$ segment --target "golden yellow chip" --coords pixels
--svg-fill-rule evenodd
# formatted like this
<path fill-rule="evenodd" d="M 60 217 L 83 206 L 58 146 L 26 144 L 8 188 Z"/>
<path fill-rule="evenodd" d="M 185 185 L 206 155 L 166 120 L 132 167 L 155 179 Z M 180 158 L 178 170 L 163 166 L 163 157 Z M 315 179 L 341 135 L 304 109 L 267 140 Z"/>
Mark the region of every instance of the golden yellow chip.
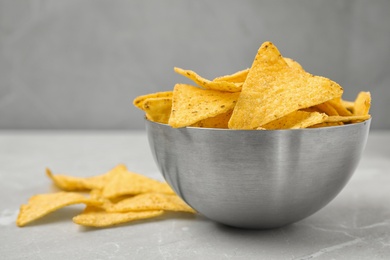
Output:
<path fill-rule="evenodd" d="M 148 119 L 154 122 L 162 123 L 167 124 L 170 116 L 172 105 L 172 97 L 161 97 L 157 98 L 149 98 L 144 101 L 143 106 L 143 110 L 145 111 L 147 119 Z"/>
<path fill-rule="evenodd" d="M 255 129 L 294 111 L 320 104 L 334 98 L 341 97 L 343 90 L 338 84 L 326 78 L 309 74 L 302 69 L 298 69 L 288 66 L 278 50 L 271 42 L 265 42 L 261 46 L 251 67 L 245 82 L 229 123 L 229 128 L 234 129 Z"/>
<path fill-rule="evenodd" d="M 151 192 L 155 192 L 171 194 L 175 194 L 174 192 L 167 183 L 158 181 L 136 173 L 125 170 L 115 169 L 110 172 L 103 190 L 102 194 L 104 198 L 113 199 L 125 195 L 135 195 L 143 193 Z"/>
<path fill-rule="evenodd" d="M 360 92 L 357 97 L 354 103 L 353 114 L 358 116 L 361 115 L 368 115 L 371 105 L 371 96 L 370 92 Z"/>
<path fill-rule="evenodd" d="M 48 214 L 66 206 L 77 204 L 95 205 L 100 205 L 102 202 L 88 198 L 81 194 L 72 192 L 57 192 L 59 193 L 42 194 L 36 195 L 30 198 L 27 204 L 21 206 L 19 214 L 17 218 L 16 224 L 21 227 Z"/>
<path fill-rule="evenodd" d="M 228 128 L 228 123 L 232 114 L 233 110 L 230 110 L 230 111 L 220 114 L 214 117 L 210 117 L 199 121 L 191 125 L 193 127 L 213 128 L 217 128 L 226 129 Z"/>
<path fill-rule="evenodd" d="M 327 115 L 323 113 L 315 112 L 295 111 L 283 117 L 276 120 L 270 122 L 262 126 L 263 129 L 271 130 L 284 129 L 294 129 L 305 128 L 319 123 L 324 122 L 325 118 L 327 118 Z"/>
<path fill-rule="evenodd" d="M 53 174 L 50 169 L 46 168 L 46 174 L 53 182 L 57 187 L 63 190 L 68 191 L 82 191 L 96 189 L 102 189 L 106 181 L 107 176 L 111 171 L 120 170 L 127 170 L 126 166 L 122 164 L 118 164 L 115 168 L 104 174 L 88 177 L 78 177 L 70 176 L 62 174 Z"/>
<path fill-rule="evenodd" d="M 228 75 L 217 77 L 213 79 L 214 82 L 219 81 L 219 82 L 223 81 L 230 82 L 241 83 L 245 82 L 245 80 L 249 71 L 249 67 L 248 69 L 242 70 L 234 73 L 230 75 Z"/>
<path fill-rule="evenodd" d="M 206 90 L 184 84 L 175 84 L 174 90 L 171 115 L 168 124 L 175 128 L 189 126 L 207 118 L 216 116 L 227 112 L 233 109 L 240 93 L 237 92 L 233 93 L 227 92 L 223 92 L 212 90 Z"/>
<path fill-rule="evenodd" d="M 372 116 L 369 115 L 356 115 L 352 116 L 330 116 L 325 119 L 324 122 L 330 123 L 333 122 L 359 122 L 367 120 Z"/>
<path fill-rule="evenodd" d="M 214 78 L 213 81 L 225 81 L 230 82 L 241 83 L 245 82 L 245 81 L 250 69 L 249 68 L 234 73 L 229 75 L 222 76 Z M 299 63 L 292 59 L 291 58 L 283 57 L 286 62 L 289 65 L 287 66 L 293 67 L 299 69 L 303 69 L 301 65 Z"/>
<path fill-rule="evenodd" d="M 338 115 L 343 116 L 351 116 L 352 114 L 343 104 L 341 98 L 339 97 L 340 98 L 335 98 L 328 101 L 326 102 L 331 106 L 337 111 Z"/>
<path fill-rule="evenodd" d="M 322 103 L 314 106 L 317 110 L 328 115 L 329 116 L 337 116 L 339 115 L 336 109 L 327 101 L 327 102 Z"/>
<path fill-rule="evenodd" d="M 172 91 L 166 91 L 162 92 L 158 92 L 144 95 L 136 97 L 133 101 L 133 105 L 142 110 L 144 109 L 144 101 L 150 98 L 157 98 L 168 97 L 172 97 Z"/>
<path fill-rule="evenodd" d="M 51 180 L 52 178 L 53 183 L 59 188 L 66 191 L 84 191 L 94 189 L 99 189 L 103 187 L 105 180 L 105 176 L 103 175 L 94 176 L 90 177 L 77 177 L 60 174 L 53 174 L 50 169 L 46 168 L 46 174 Z"/>
<path fill-rule="evenodd" d="M 180 68 L 174 67 L 174 71 L 181 75 L 182 75 L 192 80 L 199 86 L 206 89 L 222 91 L 231 92 L 237 92 L 241 91 L 242 85 L 244 83 L 240 82 L 238 83 L 226 81 L 211 81 L 200 76 L 196 73 L 195 72 L 190 70 L 185 70 Z"/>
<path fill-rule="evenodd" d="M 352 113 L 353 115 L 353 111 L 355 103 L 353 101 L 349 101 L 341 99 L 341 102 L 345 109 L 346 109 Z"/>
<path fill-rule="evenodd" d="M 112 212 L 118 212 L 141 211 L 154 210 L 177 211 L 195 213 L 195 211 L 190 207 L 179 197 L 175 194 L 151 193 L 145 193 L 132 197 L 123 199 L 118 202 L 107 207 L 105 211 Z"/>
<path fill-rule="evenodd" d="M 107 212 L 103 209 L 96 207 L 91 206 L 87 206 L 85 210 L 79 215 L 73 217 L 73 222 L 80 225 L 92 227 L 106 227 L 126 223 L 138 220 L 141 220 L 156 217 L 161 215 L 165 212 L 161 210 L 149 211 L 130 212 L 122 213 L 117 213 Z"/>

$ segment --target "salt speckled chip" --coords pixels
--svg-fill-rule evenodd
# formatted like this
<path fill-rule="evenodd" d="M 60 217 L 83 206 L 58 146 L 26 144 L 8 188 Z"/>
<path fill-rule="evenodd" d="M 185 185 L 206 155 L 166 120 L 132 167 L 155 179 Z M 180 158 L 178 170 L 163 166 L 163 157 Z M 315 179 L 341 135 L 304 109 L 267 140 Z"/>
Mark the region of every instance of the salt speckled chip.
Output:
<path fill-rule="evenodd" d="M 174 90 L 171 115 L 168 124 L 175 128 L 176 128 L 189 126 L 207 118 L 214 117 L 221 114 L 226 113 L 233 109 L 238 99 L 239 93 L 234 93 L 200 89 L 196 87 L 184 84 L 175 84 Z"/>
<path fill-rule="evenodd" d="M 19 214 L 17 218 L 16 224 L 21 227 L 44 216 L 61 208 L 72 205 L 77 204 L 95 205 L 100 205 L 102 202 L 86 197 L 80 193 L 70 192 L 59 192 L 57 193 L 41 194 L 33 196 L 29 199 L 28 204 L 21 205 Z"/>
<path fill-rule="evenodd" d="M 151 193 L 146 193 L 135 196 L 123 199 L 114 204 L 112 204 L 105 209 L 109 212 L 118 212 L 139 211 L 154 210 L 177 211 L 195 213 L 195 211 L 190 207 L 179 197 L 175 194 Z"/>
<path fill-rule="evenodd" d="M 337 83 L 323 77 L 311 75 L 302 69 L 291 67 L 285 61 L 276 47 L 270 42 L 265 42 L 261 46 L 251 67 L 229 122 L 229 128 L 234 129 L 255 129 L 292 112 L 298 110 L 316 105 L 337 97 L 341 97 L 343 90 Z"/>
<path fill-rule="evenodd" d="M 117 213 L 119 212 L 108 212 L 101 208 L 91 206 L 87 206 L 83 212 L 77 216 L 73 217 L 73 222 L 80 225 L 92 227 L 107 227 L 130 222 L 138 220 L 142 220 L 151 218 L 156 217 L 161 215 L 165 212 L 162 210 L 131 212 Z"/>
<path fill-rule="evenodd" d="M 222 81 L 211 81 L 200 76 L 195 72 L 191 70 L 186 70 L 179 68 L 175 67 L 174 70 L 175 72 L 188 78 L 192 80 L 199 86 L 205 89 L 215 90 L 219 91 L 230 92 L 237 92 L 241 91 L 242 86 L 244 82 L 240 82 Z"/>

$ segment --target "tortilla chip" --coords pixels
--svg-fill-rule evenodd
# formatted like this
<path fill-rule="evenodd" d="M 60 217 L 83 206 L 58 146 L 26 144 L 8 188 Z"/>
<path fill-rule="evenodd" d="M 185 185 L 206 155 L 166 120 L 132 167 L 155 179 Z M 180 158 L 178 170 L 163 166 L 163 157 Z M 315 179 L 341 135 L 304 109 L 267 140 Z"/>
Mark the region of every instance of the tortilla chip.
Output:
<path fill-rule="evenodd" d="M 339 115 L 336 109 L 327 101 L 327 102 L 322 103 L 315 106 L 314 107 L 319 111 L 328 115 L 329 116 L 337 116 Z"/>
<path fill-rule="evenodd" d="M 190 207 L 179 197 L 175 194 L 151 193 L 145 193 L 132 197 L 123 199 L 107 208 L 106 207 L 106 211 L 111 212 L 118 212 L 141 211 L 155 210 L 176 211 L 187 212 L 192 213 L 196 212 Z"/>
<path fill-rule="evenodd" d="M 371 105 L 371 96 L 370 92 L 360 92 L 357 97 L 354 103 L 353 114 L 354 115 L 358 116 L 361 115 L 368 115 Z"/>
<path fill-rule="evenodd" d="M 249 71 L 249 67 L 248 69 L 242 70 L 234 73 L 230 75 L 221 76 L 213 79 L 214 82 L 219 81 L 219 82 L 224 81 L 237 83 L 241 83 L 245 82 L 245 80 Z"/>
<path fill-rule="evenodd" d="M 197 127 L 210 128 L 214 128 L 227 129 L 228 127 L 228 123 L 232 114 L 233 110 L 230 110 L 230 111 L 220 114 L 214 117 L 210 117 L 199 121 L 191 125 L 191 127 Z"/>
<path fill-rule="evenodd" d="M 237 83 L 241 83 L 245 82 L 245 81 L 250 69 L 248 68 L 234 73 L 230 75 L 227 75 L 214 78 L 213 81 L 224 81 Z M 286 62 L 289 65 L 287 66 L 293 67 L 299 69 L 303 69 L 301 65 L 299 63 L 292 59 L 291 58 L 283 57 Z"/>
<path fill-rule="evenodd" d="M 90 177 L 78 177 L 70 176 L 62 174 L 53 174 L 50 169 L 46 168 L 46 174 L 53 182 L 57 187 L 63 190 L 68 191 L 85 191 L 93 189 L 101 189 L 104 185 L 106 176 L 104 174 Z"/>
<path fill-rule="evenodd" d="M 133 105 L 142 110 L 144 110 L 144 101 L 150 98 L 157 98 L 172 97 L 172 91 L 165 91 L 163 92 L 158 92 L 144 95 L 136 97 L 133 101 Z"/>
<path fill-rule="evenodd" d="M 105 198 L 111 199 L 119 197 L 125 195 L 135 195 L 143 193 L 151 192 L 155 192 L 171 194 L 175 194 L 174 192 L 167 183 L 158 181 L 136 173 L 125 170 L 115 169 L 108 174 L 110 174 L 104 187 L 102 195 Z"/>
<path fill-rule="evenodd" d="M 31 222 L 59 209 L 71 205 L 78 204 L 82 203 L 88 205 L 99 205 L 100 202 L 86 197 L 78 193 L 70 192 L 57 192 L 59 193 L 42 194 L 36 195 L 30 198 L 27 204 L 21 206 L 19 214 L 17 218 L 16 224 L 20 227 L 24 226 Z"/>
<path fill-rule="evenodd" d="M 172 109 L 170 118 L 168 124 L 175 128 L 189 126 L 201 120 L 219 115 L 227 112 L 233 109 L 240 93 L 233 93 L 210 90 L 205 90 L 185 84 L 176 84 L 174 88 L 174 93 L 172 103 Z"/>
<path fill-rule="evenodd" d="M 333 122 L 345 122 L 343 123 L 350 122 L 361 122 L 367 120 L 372 117 L 369 115 L 356 115 L 351 116 L 330 116 L 323 121 L 328 123 Z"/>
<path fill-rule="evenodd" d="M 353 115 L 353 111 L 355 103 L 353 101 L 349 101 L 341 99 L 341 102 L 344 108 L 351 112 Z"/>
<path fill-rule="evenodd" d="M 313 112 L 295 111 L 283 117 L 276 120 L 270 122 L 265 125 L 261 126 L 264 129 L 270 130 L 285 129 L 295 129 L 304 128 L 323 122 L 327 116 L 327 115 L 323 113 Z"/>
<path fill-rule="evenodd" d="M 344 107 L 342 101 L 340 97 L 332 99 L 326 102 L 331 106 L 337 111 L 338 115 L 343 116 L 351 116 L 352 114 L 348 109 Z"/>
<path fill-rule="evenodd" d="M 175 67 L 174 70 L 175 72 L 184 76 L 192 80 L 199 86 L 205 89 L 222 91 L 229 92 L 240 92 L 243 84 L 242 82 L 238 83 L 226 81 L 211 81 L 200 76 L 195 72 L 190 70 L 186 70 L 179 68 Z"/>
<path fill-rule="evenodd" d="M 150 121 L 167 124 L 169 120 L 170 115 L 172 106 L 172 97 L 161 97 L 157 98 L 150 98 L 146 99 L 143 103 L 143 110 L 145 111 L 147 119 L 151 120 Z"/>
<path fill-rule="evenodd" d="M 73 222 L 80 225 L 92 227 L 106 227 L 131 222 L 133 221 L 146 219 L 156 217 L 161 215 L 165 212 L 161 210 L 151 211 L 130 212 L 122 213 L 117 213 L 107 212 L 103 209 L 96 207 L 91 206 L 87 206 L 83 212 L 79 215 L 73 217 Z"/>
<path fill-rule="evenodd" d="M 334 98 L 341 97 L 343 90 L 338 84 L 326 78 L 312 75 L 300 69 L 289 67 L 276 47 L 270 42 L 264 42 L 260 48 L 247 77 L 229 123 L 229 128 L 234 129 L 255 129 L 294 111 L 323 103 Z"/>

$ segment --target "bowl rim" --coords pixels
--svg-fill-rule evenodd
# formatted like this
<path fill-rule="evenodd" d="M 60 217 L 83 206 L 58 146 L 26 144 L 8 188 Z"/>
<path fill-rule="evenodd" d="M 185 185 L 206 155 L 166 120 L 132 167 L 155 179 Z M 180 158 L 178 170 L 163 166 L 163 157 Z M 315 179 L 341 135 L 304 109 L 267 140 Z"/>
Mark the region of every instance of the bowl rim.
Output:
<path fill-rule="evenodd" d="M 372 119 L 372 115 L 370 118 L 365 120 L 361 122 L 346 124 L 334 126 L 330 126 L 314 128 L 310 128 L 288 129 L 280 129 L 270 130 L 264 129 L 260 130 L 254 129 L 235 129 L 217 128 L 197 127 L 189 126 L 177 128 L 173 128 L 168 124 L 157 122 L 152 121 L 145 117 L 144 118 L 145 121 L 149 123 L 163 126 L 169 128 L 178 130 L 181 129 L 185 129 L 203 131 L 217 131 L 232 132 L 236 131 L 251 132 L 255 131 L 264 132 L 277 132 L 284 131 L 282 132 L 291 131 L 317 131 L 334 129 L 343 128 L 357 127 L 361 125 L 370 124 Z"/>

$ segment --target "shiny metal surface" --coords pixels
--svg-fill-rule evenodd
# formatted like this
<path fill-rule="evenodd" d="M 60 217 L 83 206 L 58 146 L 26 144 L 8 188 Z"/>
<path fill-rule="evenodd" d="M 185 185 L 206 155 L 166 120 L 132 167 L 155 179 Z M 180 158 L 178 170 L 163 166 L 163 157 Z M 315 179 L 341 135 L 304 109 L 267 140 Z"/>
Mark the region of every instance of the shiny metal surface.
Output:
<path fill-rule="evenodd" d="M 184 200 L 201 214 L 217 222 L 232 226 L 244 228 L 271 228 L 280 227 L 300 220 L 318 211 L 333 199 L 344 187 L 352 175 L 358 164 L 368 136 L 371 120 L 360 123 L 342 126 L 312 129 L 266 131 L 226 130 L 194 128 L 186 128 L 174 129 L 167 125 L 155 123 L 146 120 L 146 127 L 151 149 L 156 162 L 165 179 Z"/>

